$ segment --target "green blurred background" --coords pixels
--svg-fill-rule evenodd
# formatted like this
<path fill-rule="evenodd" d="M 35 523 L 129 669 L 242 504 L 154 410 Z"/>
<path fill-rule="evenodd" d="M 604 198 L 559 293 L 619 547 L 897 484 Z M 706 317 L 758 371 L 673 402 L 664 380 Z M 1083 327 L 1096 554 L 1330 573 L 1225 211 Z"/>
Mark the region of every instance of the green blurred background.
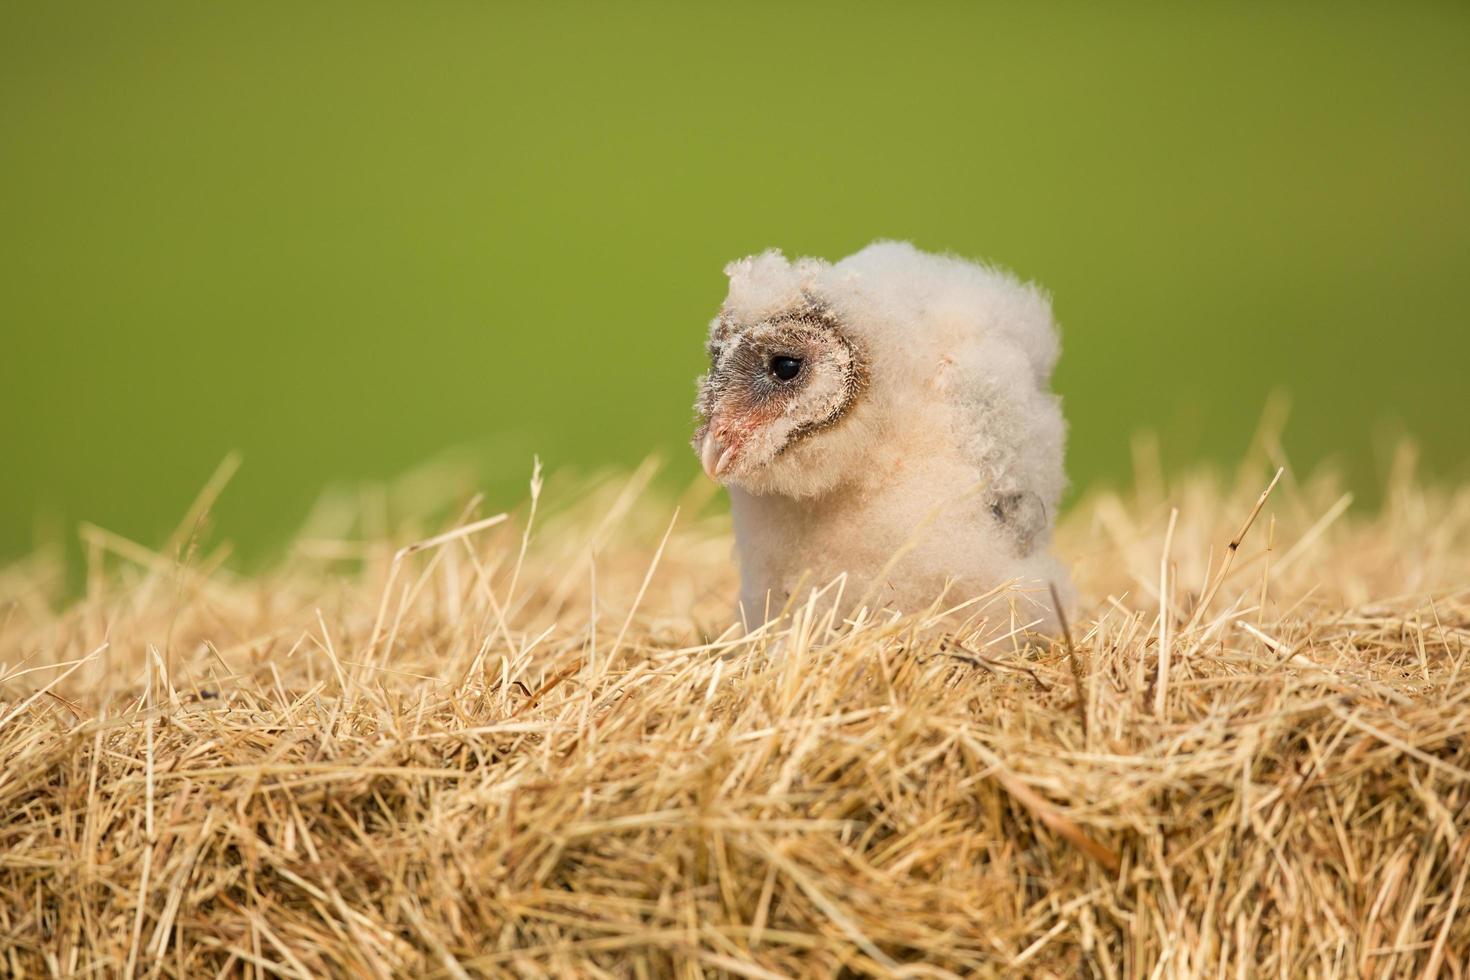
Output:
<path fill-rule="evenodd" d="M 836 258 L 882 236 L 995 260 L 1052 289 L 1065 338 L 1058 380 L 1072 425 L 1070 467 L 1078 485 L 1127 478 L 1131 433 L 1159 429 L 1169 464 L 1238 456 L 1274 389 L 1293 398 L 1286 444 L 1298 465 L 1338 458 L 1371 498 L 1392 433 L 1417 435 L 1432 472 L 1466 477 L 1470 295 L 1470 5 L 1329 3 L 1280 5 L 658 4 L 161 4 L 5 3 L 0 20 L 0 556 L 87 519 L 150 543 L 160 540 L 229 449 L 245 461 L 218 512 L 219 529 L 251 556 L 269 553 L 327 484 L 386 478 L 451 447 L 469 447 L 494 498 L 518 500 L 533 451 L 553 470 L 631 464 L 658 449 L 693 476 L 686 441 L 705 325 L 723 296 L 723 262 L 769 246 Z"/>

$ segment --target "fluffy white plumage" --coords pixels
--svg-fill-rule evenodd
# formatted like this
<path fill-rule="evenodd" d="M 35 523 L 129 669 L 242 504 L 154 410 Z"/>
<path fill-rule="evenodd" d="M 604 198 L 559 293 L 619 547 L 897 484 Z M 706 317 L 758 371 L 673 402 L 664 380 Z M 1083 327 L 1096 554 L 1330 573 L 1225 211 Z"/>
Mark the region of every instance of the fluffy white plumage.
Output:
<path fill-rule="evenodd" d="M 711 371 L 701 379 L 695 447 L 709 472 L 730 489 L 741 570 L 743 615 L 753 623 L 779 611 L 789 597 L 844 576 L 843 605 L 923 610 L 943 593 L 948 606 L 1010 586 L 984 606 L 994 628 L 1031 623 L 1046 631 L 1056 626 L 1047 583 L 1070 597 L 1067 573 L 1048 552 L 1052 518 L 1065 485 L 1063 458 L 1065 429 L 1058 399 L 1048 388 L 1059 345 L 1048 298 L 1040 289 L 992 267 L 920 251 L 906 243 L 880 242 L 834 264 L 806 257 L 791 263 L 775 250 L 729 264 L 729 294 L 710 331 Z"/>

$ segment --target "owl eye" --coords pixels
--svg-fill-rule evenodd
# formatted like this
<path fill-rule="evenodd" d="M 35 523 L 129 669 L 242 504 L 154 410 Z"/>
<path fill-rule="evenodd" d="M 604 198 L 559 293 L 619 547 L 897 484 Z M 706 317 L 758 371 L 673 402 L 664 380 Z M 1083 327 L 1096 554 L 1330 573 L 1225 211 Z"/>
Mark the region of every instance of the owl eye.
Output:
<path fill-rule="evenodd" d="M 771 358 L 768 365 L 771 375 L 780 381 L 787 382 L 795 379 L 801 371 L 802 359 L 784 355 L 778 355 Z"/>

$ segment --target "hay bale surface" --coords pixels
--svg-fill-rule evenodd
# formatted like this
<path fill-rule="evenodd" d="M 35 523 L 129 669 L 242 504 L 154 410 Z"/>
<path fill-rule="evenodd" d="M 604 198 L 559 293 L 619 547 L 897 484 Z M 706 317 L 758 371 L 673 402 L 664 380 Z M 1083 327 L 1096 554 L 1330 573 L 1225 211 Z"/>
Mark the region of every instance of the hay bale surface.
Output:
<path fill-rule="evenodd" d="M 674 504 L 650 485 L 651 471 L 543 495 L 502 520 L 474 500 L 434 527 L 415 522 L 429 478 L 321 508 L 284 565 L 257 575 L 230 573 L 197 531 L 217 484 L 160 552 L 87 527 L 85 596 L 64 600 L 58 558 L 44 551 L 0 573 L 0 972 L 20 976 L 956 976 L 1463 976 L 1470 951 L 1470 663 L 1470 490 L 1423 487 L 1403 462 L 1376 513 L 1353 510 L 1330 478 L 1283 477 L 1232 551 L 1275 467 L 1253 464 L 1229 482 L 1202 476 L 1081 500 L 1065 519 L 1058 550 L 1075 560 L 1084 605 L 1071 622 L 1075 651 L 1015 632 L 996 641 L 941 599 L 930 615 L 835 622 L 821 592 L 753 635 L 723 627 L 734 585 L 727 525 L 699 487 Z"/>

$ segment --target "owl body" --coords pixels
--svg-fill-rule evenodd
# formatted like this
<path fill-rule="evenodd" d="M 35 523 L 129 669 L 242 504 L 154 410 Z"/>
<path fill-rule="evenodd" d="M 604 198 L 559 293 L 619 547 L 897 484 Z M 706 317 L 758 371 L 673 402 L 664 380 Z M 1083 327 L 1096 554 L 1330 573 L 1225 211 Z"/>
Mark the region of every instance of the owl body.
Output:
<path fill-rule="evenodd" d="M 1070 595 L 1065 570 L 1048 552 L 1052 518 L 1065 485 L 1062 461 L 1065 429 L 1058 400 L 1048 386 L 1058 347 L 1048 299 L 1040 290 L 992 268 L 894 243 L 879 243 L 835 264 L 807 258 L 792 263 L 773 251 L 730 264 L 730 293 L 710 332 L 711 372 L 701 381 L 695 446 L 707 470 L 730 489 L 741 575 L 741 610 L 748 623 L 762 622 L 792 599 L 840 580 L 841 605 L 914 611 L 987 597 L 965 613 L 982 612 L 993 626 L 1050 628 L 1056 624 L 1048 584 Z"/>

